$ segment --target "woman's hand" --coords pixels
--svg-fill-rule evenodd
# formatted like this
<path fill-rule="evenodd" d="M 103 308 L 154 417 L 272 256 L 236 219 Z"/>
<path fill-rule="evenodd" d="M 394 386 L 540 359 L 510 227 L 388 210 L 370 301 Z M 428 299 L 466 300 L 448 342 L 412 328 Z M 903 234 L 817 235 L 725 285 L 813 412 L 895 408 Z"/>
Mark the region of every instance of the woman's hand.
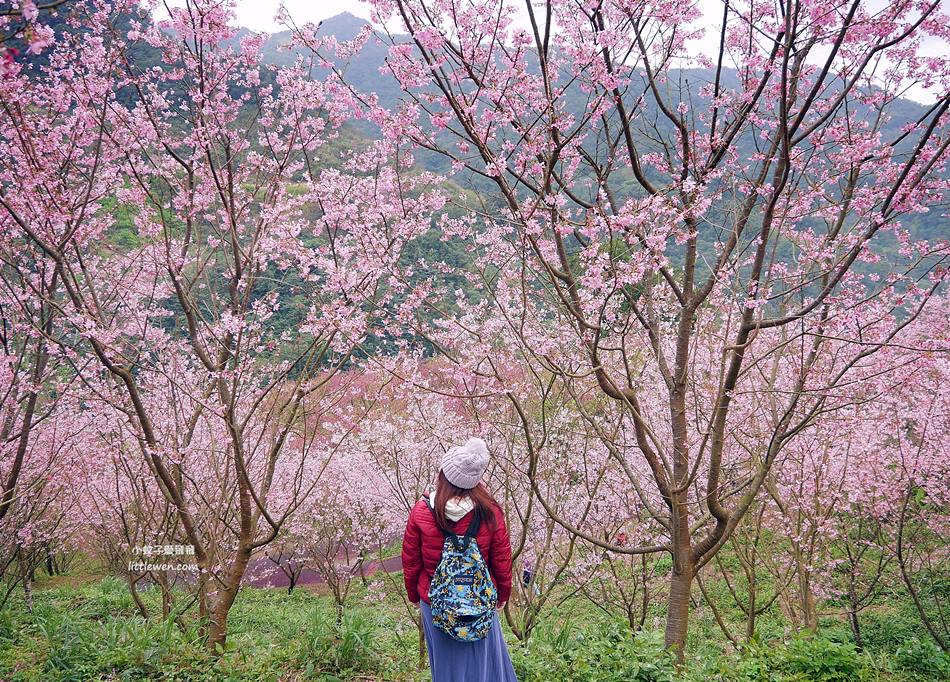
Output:
<path fill-rule="evenodd" d="M 410 602 L 414 608 L 419 609 L 421 608 L 420 603 L 421 602 Z"/>
<path fill-rule="evenodd" d="M 506 605 L 506 601 L 501 603 L 497 604 L 496 609 L 498 612 L 503 611 Z"/>

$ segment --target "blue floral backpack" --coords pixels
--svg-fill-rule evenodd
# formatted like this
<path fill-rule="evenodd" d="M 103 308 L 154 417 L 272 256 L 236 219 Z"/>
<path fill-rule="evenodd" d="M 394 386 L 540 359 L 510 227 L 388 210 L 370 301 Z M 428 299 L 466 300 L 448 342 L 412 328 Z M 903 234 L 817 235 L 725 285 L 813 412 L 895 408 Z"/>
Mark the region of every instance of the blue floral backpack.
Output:
<path fill-rule="evenodd" d="M 429 598 L 433 622 L 435 626 L 456 640 L 464 642 L 474 642 L 483 639 L 492 627 L 497 599 L 497 591 L 475 538 L 481 525 L 481 516 L 477 510 L 464 536 L 443 532 L 445 538 L 441 558 L 429 586 Z M 432 507 L 427 498 L 426 504 L 433 513 Z"/>

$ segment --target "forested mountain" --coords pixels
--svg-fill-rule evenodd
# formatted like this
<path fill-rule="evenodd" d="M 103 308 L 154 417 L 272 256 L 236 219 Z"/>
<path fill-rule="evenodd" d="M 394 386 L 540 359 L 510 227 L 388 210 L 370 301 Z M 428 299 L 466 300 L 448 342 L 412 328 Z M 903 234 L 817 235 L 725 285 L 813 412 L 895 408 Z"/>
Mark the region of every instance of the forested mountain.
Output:
<path fill-rule="evenodd" d="M 385 65 L 388 37 L 377 36 L 368 40 L 364 48 L 345 64 L 341 65 L 349 83 L 362 91 L 376 93 L 384 106 L 395 106 L 402 95 L 398 84 Z M 674 101 L 681 97 L 675 90 L 682 89 L 682 99 L 692 101 L 694 110 L 702 110 L 706 101 L 700 93 L 701 88 L 715 79 L 714 69 L 672 69 L 665 83 Z M 898 140 L 905 126 L 926 116 L 932 107 L 904 98 L 888 106 L 890 119 L 881 124 L 881 135 L 883 140 Z M 321 22 L 318 33 L 333 36 L 340 41 L 353 39 L 367 22 L 349 13 L 343 13 Z M 671 123 L 660 113 L 655 101 L 647 97 L 640 113 L 640 129 L 664 135 L 671 141 L 675 138 Z M 946 220 L 936 211 L 925 218 L 915 218 L 906 225 L 917 237 L 929 239 L 939 235 L 950 235 Z M 298 56 L 286 47 L 291 38 L 289 31 L 272 35 L 263 48 L 264 61 L 275 64 L 286 63 Z M 637 192 L 638 187 L 630 171 L 622 169 L 611 177 L 616 194 L 621 199 Z M 418 162 L 429 170 L 447 172 L 450 164 L 436 154 L 418 155 Z M 576 90 L 567 94 L 570 113 L 580 115 L 586 104 L 585 95 Z M 720 75 L 723 88 L 739 88 L 739 76 L 735 70 L 727 68 Z M 455 181 L 476 192 L 484 186 L 485 178 L 460 178 L 456 176 Z M 375 133 L 370 126 L 356 123 L 353 127 L 355 135 L 370 137 Z M 741 145 L 751 156 L 755 142 L 750 138 Z M 654 151 L 656 145 L 644 136 L 643 143 L 646 151 Z M 877 114 L 869 108 L 864 112 L 869 119 Z M 630 87 L 631 92 L 643 92 L 644 87 Z M 896 149 L 901 153 L 906 145 L 898 143 Z M 315 77 L 326 75 L 317 70 Z"/>
<path fill-rule="evenodd" d="M 360 51 L 344 64 L 339 65 L 349 84 L 361 91 L 376 93 L 382 106 L 395 107 L 403 95 L 396 80 L 389 72 L 386 65 L 389 36 L 372 36 Z M 634 122 L 642 137 L 643 151 L 658 151 L 655 136 L 660 135 L 670 140 L 676 139 L 672 125 L 659 111 L 654 100 L 646 98 Z M 711 69 L 671 70 L 665 85 L 672 93 L 677 89 L 687 92 L 694 110 L 701 110 L 705 104 L 700 89 L 714 80 L 715 74 Z M 321 162 L 330 165 L 349 149 L 366 144 L 377 133 L 369 123 L 353 121 L 334 142 Z M 896 139 L 905 125 L 926 115 L 930 107 L 905 99 L 891 107 L 892 118 L 881 126 L 883 139 Z M 367 22 L 349 13 L 343 13 L 321 22 L 318 31 L 319 35 L 331 35 L 339 41 L 351 40 L 359 34 Z M 290 49 L 291 34 L 285 31 L 270 36 L 262 48 L 263 62 L 275 65 L 287 64 L 303 55 L 302 51 Z M 930 239 L 949 232 L 941 211 L 934 211 L 925 217 L 915 217 L 905 224 L 915 237 Z M 460 245 L 443 241 L 434 233 L 415 248 L 432 249 L 444 262 L 464 268 L 467 256 Z M 620 169 L 611 176 L 610 182 L 617 198 L 621 201 L 638 193 L 638 185 L 628 170 Z M 453 192 L 465 191 L 482 194 L 481 190 L 488 189 L 486 178 L 456 175 L 451 180 Z M 120 216 L 114 235 L 117 248 L 127 248 L 138 241 L 130 220 Z M 158 51 L 139 44 L 130 56 L 143 70 L 161 63 Z M 449 172 L 449 165 L 444 158 L 434 153 L 416 153 L 417 164 L 422 168 L 438 172 Z M 586 96 L 577 89 L 566 100 L 570 113 L 581 114 L 586 104 Z M 739 77 L 735 70 L 725 69 L 721 77 L 724 88 L 738 87 Z M 738 145 L 744 154 L 754 154 L 755 139 L 745 139 Z M 292 303 L 283 309 L 289 327 L 299 322 L 292 312 L 295 307 Z M 50 23 L 58 32 L 66 29 L 63 21 L 52 16 Z M 133 20 L 147 21 L 147 17 L 128 18 L 116 27 L 124 31 Z M 486 191 L 484 195 L 490 211 L 492 199 L 497 201 L 497 193 Z M 45 53 L 29 58 L 39 65 L 48 57 Z M 235 43 L 252 32 L 244 28 L 234 38 Z M 461 276 L 454 284 L 466 290 L 468 285 Z M 323 78 L 326 70 L 315 68 L 314 78 Z M 636 84 L 629 91 L 638 93 L 646 89 Z M 867 270 L 879 270 L 887 266 L 865 265 Z M 706 238 L 714 240 L 713 228 L 708 227 Z M 677 92 L 671 99 L 688 99 Z"/>
<path fill-rule="evenodd" d="M 377 36 L 368 40 L 363 49 L 343 66 L 348 82 L 362 91 L 376 93 L 383 106 L 395 106 L 401 95 L 400 88 L 385 66 L 388 37 Z M 691 69 L 671 69 L 665 86 L 671 94 L 681 89 L 684 94 L 683 98 L 692 101 L 694 110 L 701 110 L 707 101 L 700 93 L 701 87 L 715 81 L 714 69 Z M 930 107 L 904 98 L 888 110 L 893 117 L 881 127 L 883 137 L 898 137 L 903 126 L 924 116 Z M 367 22 L 349 13 L 342 13 L 320 23 L 318 35 L 333 35 L 339 41 L 350 40 L 356 36 Z M 288 63 L 299 54 L 286 48 L 291 39 L 289 31 L 272 34 L 263 47 L 264 61 L 274 64 Z M 659 112 L 654 101 L 647 96 L 640 117 L 663 134 L 672 135 L 671 124 Z M 578 114 L 583 110 L 586 100 L 584 95 L 576 89 L 566 94 L 570 113 Z M 739 77 L 735 69 L 723 68 L 721 82 L 724 89 L 738 88 Z M 425 165 L 443 171 L 448 165 L 430 157 Z M 642 93 L 643 87 L 630 87 L 630 93 Z M 317 78 L 325 74 L 319 70 L 315 70 Z M 868 110 L 866 115 L 871 116 L 874 112 Z M 372 134 L 365 127 L 362 132 Z M 250 32 L 239 33 L 238 38 Z"/>
<path fill-rule="evenodd" d="M 348 83 L 361 91 L 375 93 L 384 107 L 396 106 L 401 96 L 399 85 L 386 68 L 387 45 L 388 37 L 377 34 L 369 39 L 363 48 L 344 64 L 340 65 L 346 76 Z M 665 87 L 672 93 L 683 92 L 682 98 L 691 100 L 694 110 L 701 110 L 706 103 L 699 89 L 715 80 L 714 69 L 670 69 Z M 881 131 L 884 138 L 897 138 L 905 125 L 926 115 L 930 107 L 904 98 L 888 109 L 892 119 L 882 124 Z M 318 35 L 334 36 L 338 41 L 352 40 L 368 22 L 349 13 L 344 12 L 319 23 Z M 268 64 L 288 64 L 301 55 L 301 51 L 288 48 L 291 38 L 289 30 L 271 35 L 262 48 L 263 61 Z M 671 124 L 659 112 L 654 101 L 647 96 L 638 116 L 644 125 L 665 136 L 672 136 Z M 144 69 L 157 64 L 161 58 L 156 50 L 138 45 L 130 58 Z M 586 100 L 583 94 L 576 90 L 566 94 L 569 112 L 575 114 L 582 111 Z M 739 80 L 735 69 L 724 68 L 720 79 L 724 88 L 737 87 Z M 441 158 L 430 156 L 419 161 L 430 170 L 446 171 L 449 165 Z M 375 133 L 369 125 L 354 122 L 352 128 L 355 135 L 370 138 Z M 51 16 L 47 22 L 58 32 L 66 29 L 61 17 Z M 34 56 L 26 55 L 25 60 L 41 64 L 48 58 L 44 52 Z M 633 191 L 632 175 L 630 186 L 621 186 L 617 188 L 621 195 Z M 235 43 L 252 32 L 243 28 L 235 37 Z M 325 70 L 315 68 L 313 77 L 320 78 L 326 75 Z M 644 88 L 631 86 L 630 93 L 640 93 Z M 15 39 L 10 46 L 23 48 Z M 124 25 L 116 25 L 120 32 L 128 28 Z M 147 21 L 147 17 L 137 17 L 138 21 Z M 874 112 L 868 110 L 866 115 L 871 116 Z"/>

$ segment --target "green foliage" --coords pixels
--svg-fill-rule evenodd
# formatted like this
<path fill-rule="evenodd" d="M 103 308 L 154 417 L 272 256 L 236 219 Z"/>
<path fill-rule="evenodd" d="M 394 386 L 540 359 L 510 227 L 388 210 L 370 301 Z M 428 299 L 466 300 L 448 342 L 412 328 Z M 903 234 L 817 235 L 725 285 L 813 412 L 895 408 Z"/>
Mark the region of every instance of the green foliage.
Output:
<path fill-rule="evenodd" d="M 216 657 L 205 648 L 194 612 L 185 613 L 185 629 L 170 620 L 142 619 L 122 580 L 107 578 L 93 583 L 36 590 L 34 613 L 28 613 L 19 594 L 0 615 L 0 680 L 15 682 L 59 682 L 75 680 L 168 680 L 176 682 L 258 680 L 284 680 L 428 682 L 428 671 L 419 667 L 418 632 L 398 594 L 391 594 L 384 602 L 363 603 L 362 586 L 340 614 L 330 599 L 301 588 L 289 595 L 283 590 L 244 589 L 231 611 L 227 644 Z M 678 671 L 664 645 L 662 632 L 654 630 L 632 634 L 623 620 L 609 618 L 586 602 L 569 600 L 538 625 L 527 643 L 518 643 L 506 632 L 520 682 L 927 682 L 950 679 L 950 661 L 912 620 L 913 609 L 899 601 L 887 609 L 865 613 L 862 631 L 866 650 L 860 653 L 851 642 L 847 623 L 835 618 L 822 625 L 817 636 L 784 641 L 777 625 L 768 638 L 756 639 L 733 652 L 723 645 L 721 634 L 695 615 L 685 669 Z M 160 612 L 160 591 L 145 587 L 140 596 L 152 612 Z"/>
<path fill-rule="evenodd" d="M 51 610 L 36 618 L 36 632 L 47 647 L 45 661 L 42 668 L 42 680 L 86 680 L 113 674 L 124 680 L 154 679 L 164 668 L 164 664 L 174 652 L 179 655 L 184 648 L 198 644 L 184 640 L 184 635 L 172 621 L 145 621 L 139 618 L 126 619 L 114 618 L 99 622 L 90 619 L 90 614 L 81 610 L 60 612 Z"/>
<path fill-rule="evenodd" d="M 61 682 L 85 680 L 170 680 L 178 682 L 213 680 L 282 680 L 292 674 L 294 679 L 333 680 L 411 679 L 406 672 L 414 668 L 416 652 L 385 640 L 391 624 L 382 625 L 391 615 L 361 606 L 348 607 L 340 618 L 329 600 L 300 589 L 289 595 L 282 590 L 242 590 L 231 611 L 227 644 L 215 656 L 205 647 L 194 612 L 186 615 L 184 629 L 171 620 L 141 618 L 124 582 L 111 577 L 91 584 L 36 591 L 34 613 L 28 613 L 20 598 L 0 614 L 0 680 L 15 682 Z M 141 590 L 142 599 L 153 611 L 160 612 L 160 592 L 153 587 Z M 392 678 L 384 668 L 396 670 Z"/>
<path fill-rule="evenodd" d="M 921 626 L 915 612 L 911 607 L 907 609 L 897 609 L 889 608 L 885 610 L 864 612 L 861 617 L 861 625 L 862 641 L 865 647 L 872 649 L 881 649 L 889 651 L 894 651 L 908 641 L 917 637 Z"/>
<path fill-rule="evenodd" d="M 920 680 L 950 680 L 950 656 L 940 650 L 936 644 L 930 639 L 923 640 L 913 637 L 897 648 L 893 656 L 892 665 L 894 669 L 908 674 L 911 679 Z"/>
<path fill-rule="evenodd" d="M 632 634 L 625 622 L 611 621 L 601 627 L 579 629 L 570 620 L 553 629 L 542 627 L 537 630 L 526 647 L 511 649 L 518 679 L 524 682 L 542 682 L 550 680 L 574 680 L 578 682 L 672 682 L 675 678 L 672 656 L 664 649 L 663 636 L 661 632 L 643 632 Z"/>
<path fill-rule="evenodd" d="M 378 624 L 365 611 L 345 610 L 340 618 L 327 604 L 319 604 L 309 612 L 305 628 L 299 633 L 294 660 L 297 667 L 304 670 L 308 678 L 330 681 L 351 679 L 355 673 L 373 672 L 378 654 L 376 635 Z"/>
<path fill-rule="evenodd" d="M 790 679 L 815 682 L 850 682 L 862 678 L 863 662 L 853 644 L 835 642 L 819 637 L 793 640 L 786 649 L 777 656 L 776 668 Z"/>
<path fill-rule="evenodd" d="M 868 655 L 859 653 L 851 642 L 837 642 L 825 637 L 796 638 L 784 646 L 778 646 L 774 643 L 764 644 L 756 640 L 744 646 L 735 658 L 722 658 L 714 665 L 695 671 L 691 679 L 715 680 L 722 682 L 859 682 L 881 679 L 879 675 L 880 662 Z"/>

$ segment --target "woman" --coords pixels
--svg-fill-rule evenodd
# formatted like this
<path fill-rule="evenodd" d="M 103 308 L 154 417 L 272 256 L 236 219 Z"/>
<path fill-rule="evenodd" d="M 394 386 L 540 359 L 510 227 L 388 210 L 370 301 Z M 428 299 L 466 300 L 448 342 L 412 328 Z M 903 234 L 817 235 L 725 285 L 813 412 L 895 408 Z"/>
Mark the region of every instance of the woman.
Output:
<path fill-rule="evenodd" d="M 481 519 L 475 539 L 498 594 L 497 610 L 501 610 L 509 598 L 512 584 L 512 563 L 510 542 L 502 510 L 480 481 L 490 460 L 486 445 L 482 439 L 472 438 L 465 445 L 451 448 L 443 456 L 436 489 L 415 504 L 410 513 L 403 541 L 402 558 L 405 583 L 410 602 L 420 608 L 433 682 L 517 682 L 496 612 L 487 636 L 475 642 L 460 642 L 434 626 L 429 601 L 429 585 L 441 558 L 446 533 L 464 534 L 476 515 Z"/>

